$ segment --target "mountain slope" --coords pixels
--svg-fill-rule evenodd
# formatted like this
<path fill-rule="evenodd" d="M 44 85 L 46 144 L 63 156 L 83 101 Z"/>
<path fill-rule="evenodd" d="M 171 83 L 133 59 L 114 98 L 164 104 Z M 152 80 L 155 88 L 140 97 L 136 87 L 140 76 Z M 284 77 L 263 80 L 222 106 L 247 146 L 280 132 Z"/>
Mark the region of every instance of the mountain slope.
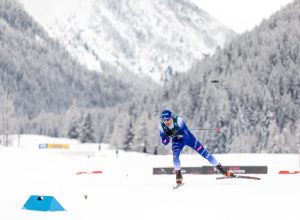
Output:
<path fill-rule="evenodd" d="M 287 152 L 297 153 L 300 145 L 299 137 L 300 131 L 300 76 L 299 72 L 300 66 L 300 13 L 300 1 L 297 0 L 261 23 L 257 28 L 238 37 L 222 50 L 218 50 L 213 56 L 195 65 L 187 75 L 175 79 L 169 83 L 169 87 L 164 93 L 163 97 L 167 105 L 188 118 L 191 122 L 191 126 L 200 127 L 221 127 L 222 132 L 218 134 L 200 134 L 211 149 L 216 152 L 274 152 L 278 153 Z M 211 83 L 212 80 L 219 80 L 216 84 Z"/>
<path fill-rule="evenodd" d="M 167 84 L 151 96 L 137 101 L 132 109 L 137 112 L 132 118 L 124 108 L 118 116 L 121 120 L 116 120 L 111 138 L 111 145 L 117 148 L 129 147 L 134 150 L 152 152 L 169 153 L 173 152 L 170 147 L 161 146 L 158 130 L 161 111 L 166 108 L 171 109 L 175 115 L 181 115 L 189 128 L 196 128 L 193 133 L 211 153 L 225 153 L 229 152 L 236 153 L 298 153 L 300 144 L 300 45 L 300 0 L 296 0 L 293 4 L 288 5 L 263 22 L 251 32 L 247 32 L 236 38 L 223 49 L 217 50 L 215 54 L 195 64 L 187 74 L 182 74 L 172 78 Z M 214 132 L 216 127 L 222 128 L 220 133 Z M 197 130 L 197 128 L 204 128 L 212 130 Z M 127 131 L 131 131 L 129 139 Z M 186 153 L 190 148 L 185 148 Z"/>
<path fill-rule="evenodd" d="M 187 0 L 154 0 L 152 1 L 142 0 L 117 1 L 113 0 L 77 0 L 72 2 L 69 8 L 57 15 L 54 14 L 48 15 L 54 19 L 41 17 L 42 15 L 33 10 L 34 4 L 30 4 L 24 1 L 25 8 L 46 28 L 50 35 L 59 40 L 73 56 L 77 58 L 82 64 L 86 64 L 89 69 L 103 71 L 103 62 L 118 67 L 121 71 L 125 69 L 137 74 L 149 76 L 157 82 L 179 72 L 187 71 L 195 60 L 201 59 L 207 54 L 212 54 L 217 46 L 224 46 L 224 41 L 235 36 L 233 32 L 220 24 L 209 15 Z M 52 4 L 52 7 L 60 8 L 59 5 Z M 58 3 L 67 2 L 65 0 Z"/>
<path fill-rule="evenodd" d="M 0 5 L 0 98 L 1 105 L 0 112 L 1 119 L 5 118 L 10 120 L 9 125 L 11 129 L 16 128 L 20 129 L 20 124 L 24 120 L 30 120 L 50 113 L 54 114 L 46 120 L 50 120 L 65 112 L 71 106 L 79 108 L 87 108 L 96 107 L 101 108 L 114 106 L 130 100 L 146 91 L 152 85 L 149 83 L 143 83 L 138 79 L 133 79 L 128 73 L 126 78 L 118 74 L 116 70 L 111 67 L 107 66 L 104 74 L 89 71 L 80 65 L 67 53 L 65 49 L 52 39 L 46 33 L 23 9 L 15 0 L 1 0 Z M 42 120 L 30 125 L 37 130 L 46 122 Z M 10 131 L 17 133 L 16 129 Z"/>

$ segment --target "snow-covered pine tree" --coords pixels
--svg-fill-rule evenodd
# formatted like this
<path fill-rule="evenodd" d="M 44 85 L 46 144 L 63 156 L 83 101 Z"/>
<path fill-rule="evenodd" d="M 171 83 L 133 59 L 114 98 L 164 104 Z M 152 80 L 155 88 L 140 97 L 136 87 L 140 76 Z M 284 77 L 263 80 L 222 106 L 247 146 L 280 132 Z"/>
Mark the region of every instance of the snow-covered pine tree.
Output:
<path fill-rule="evenodd" d="M 80 134 L 79 129 L 78 121 L 74 118 L 70 119 L 72 120 L 71 123 L 68 133 L 68 137 L 72 139 L 78 139 Z"/>
<path fill-rule="evenodd" d="M 143 112 L 139 118 L 137 118 L 137 120 L 134 126 L 133 127 L 133 131 L 135 135 L 134 137 L 133 144 L 133 150 L 136 151 L 147 153 L 149 150 L 149 144 L 147 139 L 147 135 L 149 135 L 149 129 L 148 125 L 149 125 L 147 116 L 146 112 Z"/>
<path fill-rule="evenodd" d="M 113 126 L 113 130 L 111 134 L 111 138 L 109 140 L 110 145 L 117 150 L 122 149 L 124 149 L 124 144 L 126 136 L 126 133 L 128 126 L 130 118 L 127 112 L 123 110 L 121 111 L 119 111 L 114 120 Z"/>
<path fill-rule="evenodd" d="M 133 124 L 131 120 L 130 120 L 127 128 L 125 132 L 125 138 L 123 143 L 124 145 L 124 150 L 127 151 L 132 150 L 133 146 L 133 143 L 135 135 L 133 132 Z"/>
<path fill-rule="evenodd" d="M 95 141 L 94 134 L 94 130 L 93 128 L 91 115 L 92 114 L 88 113 L 85 118 L 84 121 L 82 128 L 81 127 L 80 140 L 83 144 L 84 143 L 90 142 L 91 143 Z"/>

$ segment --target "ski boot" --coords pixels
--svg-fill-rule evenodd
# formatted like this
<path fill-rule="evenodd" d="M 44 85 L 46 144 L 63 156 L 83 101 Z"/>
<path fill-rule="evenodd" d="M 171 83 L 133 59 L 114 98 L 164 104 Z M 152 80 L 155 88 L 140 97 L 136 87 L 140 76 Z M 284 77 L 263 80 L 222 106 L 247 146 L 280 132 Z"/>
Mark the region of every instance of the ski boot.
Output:
<path fill-rule="evenodd" d="M 230 177 L 235 177 L 235 174 L 231 173 L 233 172 L 228 171 L 222 167 L 223 166 L 219 163 L 216 167 L 219 172 L 225 176 Z"/>
<path fill-rule="evenodd" d="M 176 183 L 178 184 L 182 184 L 183 176 L 182 178 L 181 170 L 177 170 L 175 171 L 176 177 Z"/>

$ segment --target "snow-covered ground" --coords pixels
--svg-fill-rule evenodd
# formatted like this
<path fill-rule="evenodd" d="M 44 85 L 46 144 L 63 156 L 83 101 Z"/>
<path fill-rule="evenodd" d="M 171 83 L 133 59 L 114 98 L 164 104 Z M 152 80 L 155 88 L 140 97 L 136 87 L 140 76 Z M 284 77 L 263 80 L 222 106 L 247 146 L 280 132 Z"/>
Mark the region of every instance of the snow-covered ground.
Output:
<path fill-rule="evenodd" d="M 197 220 L 203 219 L 208 220 L 258 220 L 275 219 L 300 220 L 300 174 L 286 175 L 279 175 L 278 170 L 299 170 L 299 155 L 293 154 L 288 155 L 248 154 L 237 154 L 215 155 L 223 165 L 268 165 L 268 175 L 255 175 L 263 178 L 259 181 L 238 179 L 222 180 L 215 180 L 216 175 L 184 175 L 185 186 L 173 191 L 174 175 L 152 175 L 152 168 L 162 166 L 172 166 L 172 155 L 157 156 L 134 153 L 128 153 L 120 151 L 118 155 L 106 145 L 101 145 L 101 152 L 98 144 L 80 144 L 75 141 L 66 139 L 55 139 L 46 137 L 29 135 L 22 135 L 18 141 L 17 135 L 11 143 L 11 147 L 0 147 L 0 168 L 1 172 L 0 191 L 0 220 L 49 220 L 80 220 L 119 219 L 142 220 L 146 219 Z M 21 208 L 31 195 L 47 195 L 54 196 L 67 211 L 53 212 L 30 211 Z M 209 165 L 206 160 L 196 154 L 190 155 L 183 154 L 181 158 L 183 166 L 196 166 Z M 66 150 L 38 149 L 39 143 L 69 143 L 71 148 Z M 75 175 L 81 171 L 95 171 L 100 169 L 103 174 L 87 174 Z"/>

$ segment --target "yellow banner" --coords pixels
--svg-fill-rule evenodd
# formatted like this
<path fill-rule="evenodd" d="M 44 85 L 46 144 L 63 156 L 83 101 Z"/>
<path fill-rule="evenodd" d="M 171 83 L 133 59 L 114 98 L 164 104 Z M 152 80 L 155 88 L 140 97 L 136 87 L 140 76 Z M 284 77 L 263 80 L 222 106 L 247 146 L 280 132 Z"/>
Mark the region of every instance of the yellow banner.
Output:
<path fill-rule="evenodd" d="M 47 144 L 48 146 L 48 148 L 63 149 L 69 149 L 69 144 Z"/>

